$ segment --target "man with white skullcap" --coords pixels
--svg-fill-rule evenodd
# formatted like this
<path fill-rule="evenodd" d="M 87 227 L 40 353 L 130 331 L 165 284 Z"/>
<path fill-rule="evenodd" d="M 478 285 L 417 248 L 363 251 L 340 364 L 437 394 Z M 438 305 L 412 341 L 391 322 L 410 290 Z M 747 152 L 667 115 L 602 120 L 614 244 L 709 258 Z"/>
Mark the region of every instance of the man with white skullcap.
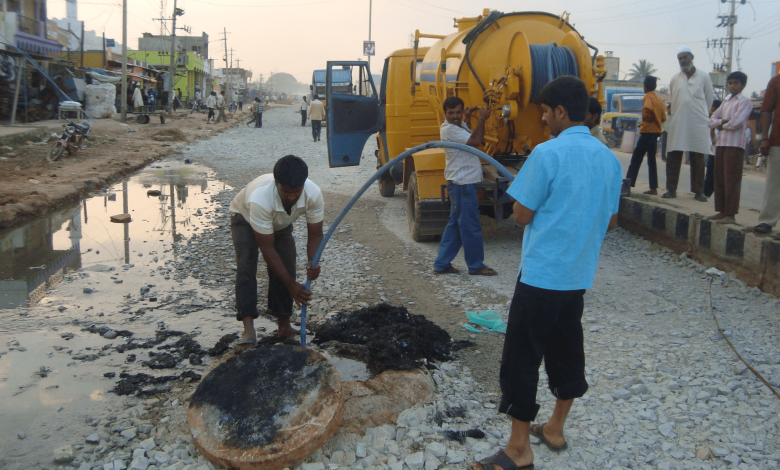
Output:
<path fill-rule="evenodd" d="M 675 198 L 684 151 L 690 152 L 690 168 L 691 190 L 696 200 L 706 202 L 707 198 L 703 195 L 705 170 L 705 155 L 710 152 L 711 142 L 708 124 L 710 107 L 715 98 L 712 83 L 708 73 L 698 71 L 693 65 L 693 54 L 689 46 L 683 46 L 678 49 L 677 57 L 681 72 L 673 77 L 670 84 L 671 102 L 671 116 L 667 146 L 666 183 L 667 191 L 662 198 Z"/>

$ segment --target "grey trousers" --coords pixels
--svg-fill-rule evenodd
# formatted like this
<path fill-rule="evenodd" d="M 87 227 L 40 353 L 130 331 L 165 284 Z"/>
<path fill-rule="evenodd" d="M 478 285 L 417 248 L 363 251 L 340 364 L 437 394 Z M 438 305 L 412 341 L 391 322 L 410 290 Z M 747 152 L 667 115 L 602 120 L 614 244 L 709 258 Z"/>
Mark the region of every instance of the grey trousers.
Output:
<path fill-rule="evenodd" d="M 237 267 L 235 288 L 237 320 L 241 321 L 246 315 L 257 319 L 257 270 L 259 255 L 259 251 L 252 227 L 241 214 L 233 213 L 231 217 L 231 231 L 237 262 Z M 293 307 L 293 298 L 281 280 L 268 268 L 269 285 L 268 290 L 268 314 L 280 319 L 288 318 L 292 315 Z M 293 224 L 274 233 L 274 247 L 291 277 L 296 278 L 296 259 L 297 255 L 293 233 Z"/>
<path fill-rule="evenodd" d="M 766 158 L 767 166 L 764 197 L 760 215 L 758 221 L 759 224 L 764 223 L 769 225 L 775 227 L 780 217 L 780 146 L 772 146 L 770 150 L 768 157 Z"/>

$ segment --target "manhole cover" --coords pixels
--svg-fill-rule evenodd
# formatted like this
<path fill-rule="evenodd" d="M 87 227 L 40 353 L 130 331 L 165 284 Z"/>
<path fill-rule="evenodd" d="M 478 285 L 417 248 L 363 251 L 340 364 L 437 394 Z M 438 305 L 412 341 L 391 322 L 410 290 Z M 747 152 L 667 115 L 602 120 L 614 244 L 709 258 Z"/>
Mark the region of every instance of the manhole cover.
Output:
<path fill-rule="evenodd" d="M 298 346 L 273 345 L 264 347 L 227 359 L 204 378 L 192 397 L 188 413 L 188 424 L 197 447 L 211 462 L 230 469 L 278 470 L 301 461 L 327 442 L 338 429 L 344 410 L 344 400 L 339 376 L 334 367 L 318 353 Z"/>

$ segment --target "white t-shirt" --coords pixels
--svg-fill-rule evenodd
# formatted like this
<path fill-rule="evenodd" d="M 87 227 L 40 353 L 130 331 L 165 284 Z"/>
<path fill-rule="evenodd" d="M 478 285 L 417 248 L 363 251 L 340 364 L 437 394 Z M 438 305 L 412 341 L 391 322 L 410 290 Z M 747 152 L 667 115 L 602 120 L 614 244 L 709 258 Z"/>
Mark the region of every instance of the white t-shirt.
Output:
<path fill-rule="evenodd" d="M 258 177 L 250 183 L 235 196 L 230 205 L 230 212 L 239 213 L 249 222 L 255 232 L 267 235 L 286 228 L 302 215 L 306 216 L 307 223 L 318 223 L 324 220 L 324 200 L 321 190 L 315 183 L 308 179 L 304 182 L 304 189 L 296 204 L 288 215 L 283 206 L 281 198 L 276 187 L 273 174 L 266 174 Z"/>
<path fill-rule="evenodd" d="M 308 105 L 307 101 L 302 100 L 301 107 L 301 111 L 307 111 L 308 107 Z"/>
<path fill-rule="evenodd" d="M 459 185 L 472 184 L 481 183 L 483 170 L 479 157 L 462 150 L 445 148 L 445 157 L 446 164 L 444 172 L 445 179 Z M 465 145 L 471 136 L 471 132 L 465 123 L 461 122 L 461 126 L 459 127 L 449 123 L 445 120 L 440 127 L 440 137 L 442 141 L 446 141 L 460 143 Z"/>

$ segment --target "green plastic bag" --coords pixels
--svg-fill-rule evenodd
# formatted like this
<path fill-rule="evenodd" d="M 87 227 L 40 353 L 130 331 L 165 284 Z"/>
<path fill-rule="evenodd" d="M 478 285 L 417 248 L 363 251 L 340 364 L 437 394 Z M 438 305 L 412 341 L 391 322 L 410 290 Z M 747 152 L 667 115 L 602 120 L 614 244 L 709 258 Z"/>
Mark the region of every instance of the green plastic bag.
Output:
<path fill-rule="evenodd" d="M 506 333 L 506 324 L 498 313 L 493 310 L 489 310 L 478 313 L 476 312 L 465 312 L 470 323 L 480 325 L 486 327 L 490 331 L 502 333 Z M 474 332 L 484 332 L 484 330 L 477 329 L 467 324 L 462 325 L 469 331 Z"/>

